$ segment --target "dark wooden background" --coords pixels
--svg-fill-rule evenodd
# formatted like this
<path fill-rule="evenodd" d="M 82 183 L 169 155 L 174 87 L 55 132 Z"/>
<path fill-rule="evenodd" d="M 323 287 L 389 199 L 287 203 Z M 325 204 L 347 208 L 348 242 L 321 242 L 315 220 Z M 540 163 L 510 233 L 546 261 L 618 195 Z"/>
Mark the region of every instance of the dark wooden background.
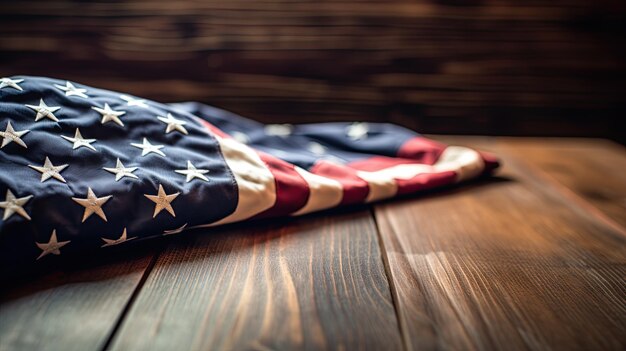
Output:
<path fill-rule="evenodd" d="M 92 3 L 85 1 L 3 1 L 0 8 L 0 75 L 30 74 L 55 76 L 165 101 L 197 100 L 210 103 L 265 122 L 299 122 L 343 120 L 391 121 L 427 133 L 602 136 L 625 142 L 626 96 L 626 2 L 619 0 L 549 0 L 331 1 L 243 0 L 173 1 L 137 0 Z"/>

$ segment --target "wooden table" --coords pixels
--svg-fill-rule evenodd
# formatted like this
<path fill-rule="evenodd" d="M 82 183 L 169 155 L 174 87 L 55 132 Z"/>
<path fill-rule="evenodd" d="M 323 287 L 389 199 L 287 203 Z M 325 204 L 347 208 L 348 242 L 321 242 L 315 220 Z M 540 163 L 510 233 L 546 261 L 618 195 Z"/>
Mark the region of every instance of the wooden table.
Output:
<path fill-rule="evenodd" d="M 626 349 L 626 154 L 623 147 L 603 140 L 490 138 L 484 137 L 438 137 L 443 141 L 491 150 L 501 156 L 504 166 L 495 178 L 439 191 L 363 207 L 296 218 L 235 225 L 217 229 L 192 231 L 106 256 L 99 255 L 58 263 L 31 275 L 3 282 L 0 310 L 0 350 L 125 350 L 304 349 L 452 349 L 569 349 Z"/>

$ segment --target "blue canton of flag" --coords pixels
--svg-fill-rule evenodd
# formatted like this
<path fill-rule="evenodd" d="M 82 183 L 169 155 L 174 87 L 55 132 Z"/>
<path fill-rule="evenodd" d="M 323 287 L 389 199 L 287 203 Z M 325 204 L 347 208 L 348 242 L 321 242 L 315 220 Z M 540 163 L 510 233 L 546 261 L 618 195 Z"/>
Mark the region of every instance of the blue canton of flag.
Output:
<path fill-rule="evenodd" d="M 2 259 L 12 261 L 25 257 L 42 258 L 47 255 L 87 247 L 108 246 L 186 226 L 209 223 L 232 212 L 237 204 L 237 193 L 233 176 L 224 161 L 216 141 L 195 118 L 167 106 L 100 89 L 89 88 L 73 83 L 44 78 L 21 77 L 10 80 L 1 90 L 0 123 L 3 138 L 0 151 L 0 198 L 4 212 L 0 226 Z"/>

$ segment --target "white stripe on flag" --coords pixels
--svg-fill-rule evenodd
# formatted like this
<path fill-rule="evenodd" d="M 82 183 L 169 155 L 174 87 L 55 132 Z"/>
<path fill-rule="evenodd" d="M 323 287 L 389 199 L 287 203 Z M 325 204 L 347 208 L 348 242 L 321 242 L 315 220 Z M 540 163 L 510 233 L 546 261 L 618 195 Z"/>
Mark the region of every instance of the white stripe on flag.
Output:
<path fill-rule="evenodd" d="M 402 170 L 410 165 L 399 165 L 389 168 L 388 168 L 373 172 L 363 171 L 357 171 L 357 175 L 368 183 L 369 188 L 369 192 L 364 202 L 371 202 L 391 197 L 395 195 L 398 187 L 395 179 L 407 173 Z"/>
<path fill-rule="evenodd" d="M 456 172 L 456 182 L 458 182 L 478 176 L 484 170 L 484 163 L 478 152 L 465 147 L 453 146 L 448 146 L 442 153 L 436 163 L 432 165 L 414 164 L 404 164 L 398 165 L 373 172 L 361 171 L 357 171 L 357 175 L 369 183 L 370 191 L 365 201 L 370 202 L 392 197 L 396 195 L 398 188 L 396 179 L 408 180 L 420 174 L 427 173 L 439 173 L 448 171 L 452 171 Z"/>
<path fill-rule="evenodd" d="M 311 173 L 299 167 L 295 167 L 295 169 L 307 183 L 309 188 L 309 197 L 305 205 L 297 211 L 292 213 L 291 215 L 300 215 L 313 212 L 324 209 L 330 208 L 339 205 L 343 197 L 343 187 L 338 181 L 325 177 Z"/>
<path fill-rule="evenodd" d="M 466 180 L 479 176 L 483 171 L 486 165 L 478 152 L 469 148 L 458 146 L 448 146 L 443 152 L 434 166 L 438 172 L 449 171 L 455 171 L 457 175 L 456 182 L 460 182 Z"/>
<path fill-rule="evenodd" d="M 273 206 L 276 201 L 276 189 L 275 180 L 272 174 L 265 164 L 254 150 L 247 146 L 233 139 L 215 136 L 220 145 L 222 153 L 227 164 L 232 172 L 237 183 L 238 191 L 238 203 L 235 211 L 226 217 L 216 222 L 210 224 L 210 226 L 234 222 L 247 219 Z"/>

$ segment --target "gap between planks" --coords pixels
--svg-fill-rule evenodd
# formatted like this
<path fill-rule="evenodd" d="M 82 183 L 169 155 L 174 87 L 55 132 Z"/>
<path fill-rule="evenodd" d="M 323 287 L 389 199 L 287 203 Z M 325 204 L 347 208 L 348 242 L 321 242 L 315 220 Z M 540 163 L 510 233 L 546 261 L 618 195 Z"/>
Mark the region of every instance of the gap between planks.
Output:
<path fill-rule="evenodd" d="M 318 349 L 322 348 L 367 349 L 403 349 L 403 344 L 382 258 L 376 226 L 370 211 L 341 210 L 332 214 L 323 213 L 290 220 L 278 225 L 263 221 L 252 229 L 246 224 L 230 226 L 205 235 L 188 235 L 171 244 L 160 256 L 109 345 L 112 350 L 135 349 L 166 349 L 176 346 L 185 349 L 264 349 Z"/>
<path fill-rule="evenodd" d="M 120 313 L 119 317 L 114 324 L 108 337 L 100 350 L 104 351 L 109 349 L 111 343 L 114 337 L 122 324 L 125 317 L 132 306 L 135 300 L 141 291 L 145 283 L 152 271 L 160 255 L 169 245 L 160 245 L 156 251 L 152 256 L 140 279 L 132 293 L 128 301 Z"/>

